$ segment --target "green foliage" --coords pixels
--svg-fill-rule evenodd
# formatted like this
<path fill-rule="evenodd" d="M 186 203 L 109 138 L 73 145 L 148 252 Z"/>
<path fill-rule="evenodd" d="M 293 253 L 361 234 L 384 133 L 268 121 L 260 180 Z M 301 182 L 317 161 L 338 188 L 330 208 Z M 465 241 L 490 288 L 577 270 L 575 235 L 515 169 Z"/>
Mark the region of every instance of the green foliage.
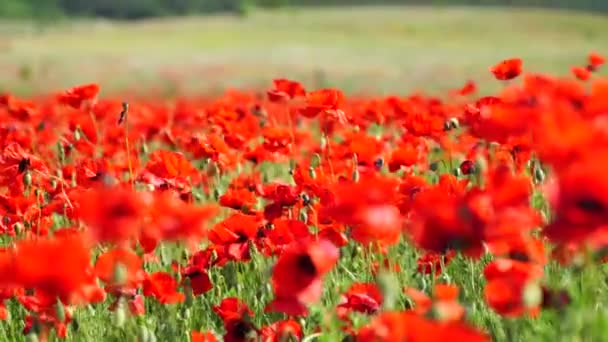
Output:
<path fill-rule="evenodd" d="M 97 16 L 122 19 L 136 19 L 169 15 L 181 15 L 203 13 L 229 12 L 245 16 L 253 7 L 274 8 L 290 6 L 341 6 L 364 5 L 463 5 L 486 6 L 529 6 L 581 10 L 604 13 L 608 13 L 608 1 L 602 0 L 580 0 L 576 1 L 568 0 L 382 0 L 378 1 L 372 0 L 87 0 L 2 0 L 0 4 L 0 17 L 27 18 L 55 18 L 62 14 L 69 16 Z"/>

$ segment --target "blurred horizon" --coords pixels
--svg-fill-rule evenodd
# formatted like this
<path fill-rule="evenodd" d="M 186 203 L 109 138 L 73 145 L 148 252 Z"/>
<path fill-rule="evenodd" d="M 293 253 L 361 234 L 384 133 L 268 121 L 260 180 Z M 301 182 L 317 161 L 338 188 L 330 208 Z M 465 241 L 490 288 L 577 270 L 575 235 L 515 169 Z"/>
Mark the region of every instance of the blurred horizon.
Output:
<path fill-rule="evenodd" d="M 514 57 L 523 58 L 525 72 L 547 72 L 568 76 L 571 67 L 582 63 L 589 51 L 608 52 L 608 17 L 588 12 L 514 7 L 466 6 L 311 6 L 273 9 L 254 7 L 238 15 L 228 12 L 205 15 L 198 13 L 177 17 L 162 15 L 134 21 L 118 21 L 78 16 L 48 21 L 38 21 L 24 18 L 0 20 L 0 92 L 9 91 L 18 94 L 38 94 L 83 83 L 98 82 L 106 92 L 160 93 L 164 95 L 223 91 L 228 88 L 265 88 L 276 78 L 298 79 L 311 87 L 338 86 L 351 93 L 406 93 L 422 89 L 442 92 L 459 87 L 471 78 L 490 93 L 498 87 L 488 72 L 488 67 L 503 59 Z M 56 3 L 77 3 L 69 0 L 57 0 Z"/>

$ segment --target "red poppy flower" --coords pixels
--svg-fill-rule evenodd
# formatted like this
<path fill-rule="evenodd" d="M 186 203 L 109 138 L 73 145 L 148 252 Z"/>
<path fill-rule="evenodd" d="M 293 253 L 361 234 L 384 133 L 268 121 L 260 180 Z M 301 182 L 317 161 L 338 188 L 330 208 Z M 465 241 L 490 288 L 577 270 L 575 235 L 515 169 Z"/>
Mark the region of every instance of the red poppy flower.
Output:
<path fill-rule="evenodd" d="M 297 82 L 284 79 L 273 79 L 274 89 L 267 91 L 268 99 L 272 102 L 278 102 L 283 101 L 294 98 L 300 96 L 305 96 L 306 92 L 304 88 L 301 84 Z"/>
<path fill-rule="evenodd" d="M 518 58 L 511 58 L 513 59 L 508 59 L 501 62 L 489 68 L 490 72 L 494 75 L 496 79 L 501 80 L 509 80 L 514 78 L 518 76 L 522 73 L 523 67 L 523 61 Z"/>
<path fill-rule="evenodd" d="M 156 298 L 161 304 L 172 304 L 182 302 L 186 299 L 183 293 L 177 292 L 177 281 L 169 273 L 163 272 L 154 272 L 156 273 L 149 274 L 144 281 L 143 286 L 143 294 L 146 296 L 150 296 Z"/>
<path fill-rule="evenodd" d="M 334 266 L 338 259 L 339 255 L 337 248 L 329 242 L 325 241 L 314 242 L 308 241 L 301 241 L 294 244 L 283 252 L 274 267 L 271 281 L 274 289 L 275 299 L 268 308 L 270 310 L 277 310 L 290 313 L 283 304 L 291 303 L 295 305 L 293 308 L 297 312 L 301 312 L 301 304 L 308 304 L 316 302 L 320 297 L 322 289 L 321 284 L 321 277 L 330 270 Z M 291 308 L 291 304 L 287 305 Z"/>
<path fill-rule="evenodd" d="M 11 287 L 17 286 L 26 288 L 39 289 L 52 296 L 59 297 L 67 302 L 71 297 L 88 284 L 87 270 L 90 265 L 89 249 L 80 236 L 71 236 L 31 241 L 21 241 L 17 243 L 14 250 L 0 252 L 0 285 Z"/>
<path fill-rule="evenodd" d="M 95 275 L 106 284 L 110 286 L 125 286 L 136 287 L 144 279 L 143 268 L 143 262 L 136 253 L 126 249 L 114 249 L 100 255 L 95 264 Z"/>
<path fill-rule="evenodd" d="M 208 270 L 212 263 L 212 250 L 206 249 L 197 252 L 191 256 L 188 263 L 181 271 L 184 280 L 189 279 L 189 285 L 192 290 L 192 294 L 196 296 L 209 291 L 214 287 L 208 274 Z"/>
<path fill-rule="evenodd" d="M 435 276 L 439 276 L 442 273 L 443 269 L 442 265 L 446 267 L 456 254 L 454 251 L 449 251 L 445 254 L 441 254 L 433 252 L 427 252 L 418 258 L 417 263 L 418 267 L 417 268 L 418 272 L 425 274 L 432 274 L 432 272 Z"/>
<path fill-rule="evenodd" d="M 474 94 L 477 90 L 476 82 L 469 80 L 462 87 L 462 88 L 454 90 L 450 93 L 453 95 L 464 96 L 466 96 Z"/>
<path fill-rule="evenodd" d="M 378 312 L 383 302 L 383 296 L 376 284 L 368 283 L 355 283 L 350 287 L 346 293 L 342 295 L 341 303 L 338 306 L 338 316 L 344 319 L 349 312 L 358 312 L 366 314 L 374 314 Z"/>
<path fill-rule="evenodd" d="M 100 187 L 100 188 L 85 192 L 80 195 L 78 201 L 79 207 L 76 216 L 89 226 L 90 232 L 97 241 L 106 242 L 123 242 L 133 237 L 137 236 L 141 228 L 143 216 L 145 212 L 145 205 L 138 193 L 130 189 L 120 187 L 112 188 Z"/>
<path fill-rule="evenodd" d="M 379 242 L 386 245 L 394 244 L 399 240 L 402 224 L 400 213 L 395 204 L 397 184 L 394 179 L 375 177 L 363 177 L 357 182 L 346 182 L 336 184 L 332 190 L 334 200 L 323 208 L 322 214 L 327 215 L 337 222 L 351 226 L 353 238 L 363 244 L 367 244 L 371 242 Z"/>
<path fill-rule="evenodd" d="M 323 89 L 315 91 L 306 94 L 306 107 L 299 112 L 304 116 L 309 118 L 313 118 L 323 113 L 336 113 L 342 111 L 342 107 L 345 100 L 342 91 L 335 89 Z"/>
<path fill-rule="evenodd" d="M 240 342 L 248 340 L 250 334 L 257 334 L 258 330 L 250 321 L 250 317 L 253 317 L 253 312 L 248 308 L 247 304 L 236 298 L 232 297 L 223 299 L 219 306 L 213 306 L 213 311 L 222 319 L 226 333 L 224 336 L 224 341 Z"/>
<path fill-rule="evenodd" d="M 68 105 L 74 108 L 79 109 L 84 101 L 88 101 L 95 100 L 99 92 L 99 85 L 95 84 L 88 84 L 74 87 L 58 95 L 57 98 L 58 102 L 62 104 Z"/>
<path fill-rule="evenodd" d="M 555 208 L 556 217 L 553 223 L 544 229 L 544 233 L 556 243 L 578 243 L 583 241 L 595 231 L 608 223 L 608 181 L 602 176 L 605 172 L 603 167 L 604 161 L 608 161 L 608 153 L 601 151 L 594 151 L 570 165 L 564 170 L 558 174 L 557 201 Z"/>
<path fill-rule="evenodd" d="M 213 311 L 221 318 L 224 323 L 226 323 L 231 320 L 238 320 L 242 319 L 246 316 L 252 317 L 253 313 L 246 304 L 239 299 L 235 297 L 230 297 L 228 298 L 224 298 L 219 305 L 213 307 Z"/>
<path fill-rule="evenodd" d="M 414 165 L 418 162 L 419 156 L 419 152 L 417 148 L 411 144 L 404 144 L 392 152 L 388 165 L 390 172 L 395 172 L 399 170 L 403 166 L 410 167 Z"/>
<path fill-rule="evenodd" d="M 253 193 L 247 189 L 229 189 L 226 193 L 219 198 L 219 203 L 221 206 L 231 208 L 237 210 L 242 210 L 249 211 L 257 203 L 257 199 L 254 193 Z"/>
<path fill-rule="evenodd" d="M 297 341 L 301 341 L 303 336 L 302 328 L 298 322 L 294 320 L 289 319 L 275 322 L 261 329 L 261 337 L 264 342 L 279 342 L 294 339 Z"/>
<path fill-rule="evenodd" d="M 571 71 L 574 76 L 580 80 L 584 81 L 588 80 L 591 76 L 591 72 L 586 68 L 576 66 L 571 68 Z"/>
<path fill-rule="evenodd" d="M 596 71 L 598 68 L 604 64 L 606 60 L 605 57 L 597 53 L 593 52 L 591 52 L 588 57 L 588 70 L 591 71 Z"/>
<path fill-rule="evenodd" d="M 527 286 L 540 286 L 534 282 L 538 282 L 542 274 L 542 268 L 537 265 L 506 259 L 498 259 L 487 265 L 484 270 L 484 276 L 487 281 L 484 291 L 486 301 L 491 308 L 501 315 L 512 317 L 522 315 L 526 313 L 534 314 L 538 312 L 538 307 L 541 303 L 530 303 L 525 302 L 524 292 Z"/>

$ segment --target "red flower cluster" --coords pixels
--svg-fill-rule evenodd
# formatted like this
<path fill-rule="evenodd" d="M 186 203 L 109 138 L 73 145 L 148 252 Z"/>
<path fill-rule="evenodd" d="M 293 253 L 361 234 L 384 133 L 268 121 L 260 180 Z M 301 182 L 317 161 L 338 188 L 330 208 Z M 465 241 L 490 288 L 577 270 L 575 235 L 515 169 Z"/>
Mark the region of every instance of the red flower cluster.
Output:
<path fill-rule="evenodd" d="M 213 274 L 236 272 L 232 266 L 262 259 L 273 265 L 262 288 L 264 305 L 250 308 L 241 298 L 228 297 L 211 307 L 223 323 L 223 333 L 191 331 L 192 341 L 215 341 L 220 334 L 225 341 L 304 339 L 305 333 L 323 333 L 328 324 L 300 325 L 300 319 L 328 306 L 327 292 L 338 300 L 327 315 L 336 318 L 343 333 L 361 341 L 486 341 L 490 337 L 468 324 L 457 284 L 445 284 L 443 277 L 458 257 L 474 264 L 484 256 L 491 260 L 483 266 L 485 303 L 502 316 L 537 315 L 540 311 L 567 305 L 569 296 L 544 284 L 543 266 L 552 258 L 566 264 L 573 260 L 604 262 L 602 252 L 608 245 L 608 185 L 603 170 L 608 161 L 608 80 L 593 76 L 606 60 L 592 52 L 585 67 L 574 67 L 570 79 L 523 73 L 522 59 L 509 59 L 489 68 L 497 80 L 512 80 L 497 95 L 474 98 L 478 86 L 471 80 L 445 100 L 421 94 L 380 98 L 347 97 L 338 89 L 307 90 L 300 82 L 276 79 L 272 89 L 264 93 L 229 91 L 219 98 L 179 98 L 171 106 L 156 100 L 124 102 L 100 98 L 97 84 L 76 87 L 51 98 L 24 100 L 9 94 L 0 96 L 0 213 L 0 231 L 9 243 L 0 250 L 0 301 L 15 299 L 25 310 L 25 334 L 34 332 L 45 339 L 53 328 L 59 336 L 66 336 L 75 307 L 111 300 L 109 307 L 117 315 L 144 315 L 149 302 L 186 308 L 217 289 Z M 395 292 L 382 275 L 411 271 L 434 281 L 429 294 L 410 286 Z M 395 253 L 394 246 L 406 240 L 417 259 L 411 270 Z M 353 279 L 343 290 L 326 285 L 340 271 Z M 344 257 L 364 262 L 364 270 L 348 270 Z M 178 256 L 166 253 L 167 244 L 182 246 Z M 379 277 L 377 283 L 358 276 L 364 271 Z M 404 295 L 407 306 L 395 307 L 395 296 Z M 368 317 L 365 324 L 356 326 L 354 315 Z M 1 304 L 0 319 L 8 316 L 7 308 Z M 229 287 L 237 279 L 223 279 Z"/>

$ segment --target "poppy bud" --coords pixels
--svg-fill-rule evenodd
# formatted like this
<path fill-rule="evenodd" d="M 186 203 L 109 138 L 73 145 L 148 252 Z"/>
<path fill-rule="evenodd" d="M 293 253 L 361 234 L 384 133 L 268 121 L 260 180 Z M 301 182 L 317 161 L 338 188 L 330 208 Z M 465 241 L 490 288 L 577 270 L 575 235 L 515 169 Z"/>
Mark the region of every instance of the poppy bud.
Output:
<path fill-rule="evenodd" d="M 304 222 L 304 223 L 308 222 L 308 215 L 306 211 L 305 210 L 301 210 L 299 213 L 299 217 L 300 221 Z"/>
<path fill-rule="evenodd" d="M 310 167 L 309 168 L 309 175 L 312 179 L 316 179 L 316 173 L 314 168 Z"/>
<path fill-rule="evenodd" d="M 303 205 L 307 206 L 311 204 L 312 198 L 311 200 L 310 196 L 305 193 L 302 193 L 301 196 L 303 203 Z"/>
<path fill-rule="evenodd" d="M 542 289 L 538 283 L 534 282 L 529 282 L 525 287 L 522 294 L 523 296 L 523 301 L 525 305 L 529 308 L 533 308 L 537 307 L 541 304 L 543 297 Z"/>
<path fill-rule="evenodd" d="M 318 153 L 315 153 L 312 158 L 310 163 L 310 167 L 314 168 L 318 167 L 321 163 L 322 158 L 321 157 Z"/>
<path fill-rule="evenodd" d="M 65 150 L 63 146 L 59 141 L 57 144 L 57 153 L 60 164 L 64 164 L 65 160 Z"/>
<path fill-rule="evenodd" d="M 456 177 L 458 177 L 462 176 L 462 172 L 460 168 L 455 168 L 453 171 L 453 175 Z"/>
<path fill-rule="evenodd" d="M 13 225 L 13 229 L 17 235 L 18 234 L 23 230 L 23 225 L 19 222 L 18 222 Z"/>
<path fill-rule="evenodd" d="M 63 304 L 58 298 L 55 305 L 55 311 L 56 317 L 59 322 L 64 322 L 66 318 L 64 305 Z"/>
<path fill-rule="evenodd" d="M 328 144 L 328 140 L 327 140 L 326 136 L 322 136 L 320 142 L 320 146 L 322 150 L 325 150 Z"/>
<path fill-rule="evenodd" d="M 448 121 L 451 123 L 452 128 L 458 128 L 460 127 L 459 120 L 456 118 L 452 118 Z"/>
<path fill-rule="evenodd" d="M 73 173 L 71 176 L 71 183 L 72 187 L 76 187 L 77 185 L 77 177 L 76 173 Z"/>
<path fill-rule="evenodd" d="M 50 183 L 51 190 L 55 190 L 57 188 L 57 184 L 58 185 L 56 180 L 54 179 L 52 179 Z"/>
<path fill-rule="evenodd" d="M 546 176 L 545 173 L 542 168 L 538 165 L 536 165 L 536 166 L 534 169 L 534 179 L 537 184 L 540 183 L 542 183 L 545 179 Z"/>
<path fill-rule="evenodd" d="M 149 150 L 148 146 L 145 140 L 143 138 L 142 140 L 140 152 L 143 154 L 148 154 Z"/>
<path fill-rule="evenodd" d="M 220 195 L 219 190 L 216 188 L 214 188 L 213 191 L 213 196 L 216 202 L 217 200 L 218 202 Z"/>
<path fill-rule="evenodd" d="M 437 162 L 433 162 L 429 165 L 429 169 L 434 172 L 438 172 L 437 171 L 439 167 L 439 163 Z"/>
<path fill-rule="evenodd" d="M 80 126 L 77 126 L 73 134 L 74 138 L 75 141 L 79 141 L 81 139 Z"/>
<path fill-rule="evenodd" d="M 23 178 L 23 182 L 26 187 L 30 187 L 32 183 L 32 176 L 30 172 L 28 171 L 26 171 Z"/>
<path fill-rule="evenodd" d="M 354 170 L 352 174 L 352 178 L 353 182 L 358 182 L 360 178 L 360 175 L 358 169 L 357 169 L 355 170 Z"/>

